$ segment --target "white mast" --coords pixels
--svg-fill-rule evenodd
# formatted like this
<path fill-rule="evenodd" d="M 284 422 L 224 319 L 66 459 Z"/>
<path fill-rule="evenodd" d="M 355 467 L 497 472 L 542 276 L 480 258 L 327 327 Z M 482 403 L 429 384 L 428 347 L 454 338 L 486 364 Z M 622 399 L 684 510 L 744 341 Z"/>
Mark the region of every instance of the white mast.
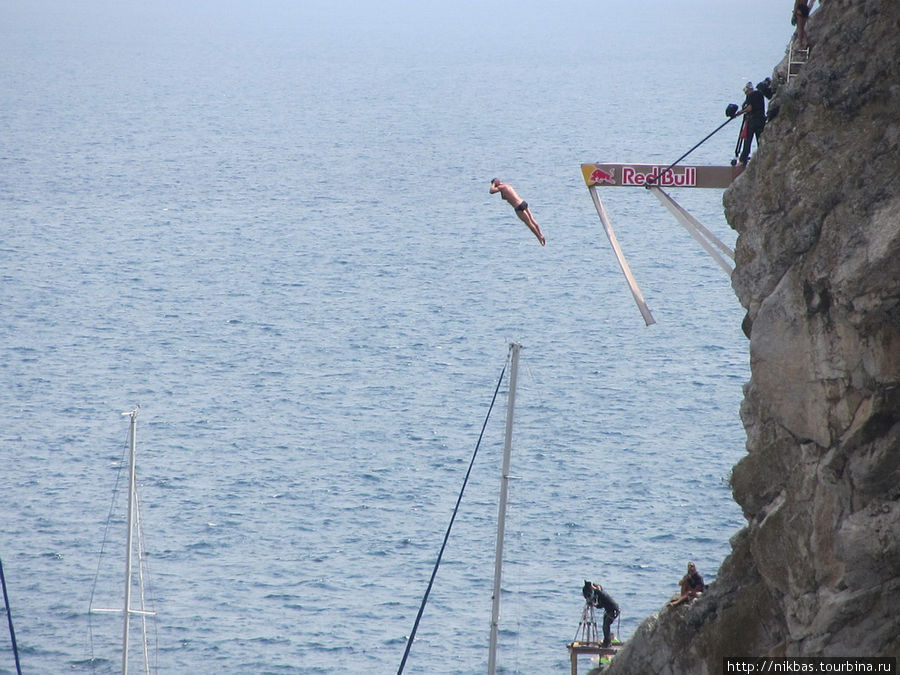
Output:
<path fill-rule="evenodd" d="M 143 571 L 140 553 L 142 548 L 140 515 L 137 493 L 136 468 L 136 419 L 140 409 L 138 405 L 134 410 L 121 414 L 130 416 L 129 469 L 129 490 L 127 502 L 127 522 L 124 601 L 122 610 L 112 609 L 90 608 L 91 613 L 114 613 L 122 611 L 123 617 L 122 646 L 122 675 L 128 675 L 129 636 L 130 630 L 130 616 L 134 614 L 142 617 L 143 672 L 148 675 L 150 671 L 146 624 L 146 617 L 156 614 L 145 609 L 144 596 Z M 133 555 L 135 530 L 137 530 L 138 544 L 138 582 L 140 594 L 140 609 L 131 609 L 131 596 L 133 581 Z"/>
<path fill-rule="evenodd" d="M 492 613 L 490 631 L 490 648 L 488 670 L 488 675 L 495 675 L 497 657 L 502 567 L 506 510 L 508 490 L 511 449 L 519 353 L 521 345 L 514 343 L 510 343 L 510 360 L 511 364 L 508 399 L 506 427 L 502 468 L 498 517 L 498 527 L 496 543 L 495 565 L 492 604 Z"/>
<path fill-rule="evenodd" d="M 130 474 L 127 513 L 127 539 L 123 623 L 122 674 L 127 675 L 128 663 L 129 631 L 132 576 L 132 560 L 134 517 L 134 499 L 136 488 L 136 420 L 138 410 L 134 409 L 130 413 L 130 426 Z"/>

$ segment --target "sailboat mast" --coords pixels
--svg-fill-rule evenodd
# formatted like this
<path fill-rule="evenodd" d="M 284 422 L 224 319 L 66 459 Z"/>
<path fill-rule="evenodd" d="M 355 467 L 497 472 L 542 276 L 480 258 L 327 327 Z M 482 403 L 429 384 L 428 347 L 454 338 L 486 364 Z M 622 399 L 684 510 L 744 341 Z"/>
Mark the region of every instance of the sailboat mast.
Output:
<path fill-rule="evenodd" d="M 495 675 L 497 662 L 498 634 L 503 552 L 506 511 L 510 473 L 510 462 L 517 377 L 519 353 L 521 345 L 514 343 L 510 343 L 510 376 L 504 449 L 501 478 L 500 497 L 498 511 L 498 529 L 497 533 L 490 633 L 490 646 L 488 670 L 488 675 Z"/>
<path fill-rule="evenodd" d="M 136 409 L 130 412 L 130 472 L 127 514 L 127 539 L 123 624 L 122 674 L 127 675 L 128 663 L 130 611 L 132 578 L 132 559 L 133 539 L 136 484 L 136 419 L 138 410 Z"/>

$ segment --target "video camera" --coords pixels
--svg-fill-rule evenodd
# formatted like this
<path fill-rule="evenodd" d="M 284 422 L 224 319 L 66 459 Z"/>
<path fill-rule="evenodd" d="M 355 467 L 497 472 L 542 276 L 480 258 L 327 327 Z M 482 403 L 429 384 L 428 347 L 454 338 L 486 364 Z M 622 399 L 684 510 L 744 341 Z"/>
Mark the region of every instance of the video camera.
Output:
<path fill-rule="evenodd" d="M 774 95 L 775 92 L 773 87 L 773 83 L 771 78 L 767 77 L 761 82 L 756 85 L 756 89 L 762 93 L 765 97 L 765 98 L 770 100 Z"/>

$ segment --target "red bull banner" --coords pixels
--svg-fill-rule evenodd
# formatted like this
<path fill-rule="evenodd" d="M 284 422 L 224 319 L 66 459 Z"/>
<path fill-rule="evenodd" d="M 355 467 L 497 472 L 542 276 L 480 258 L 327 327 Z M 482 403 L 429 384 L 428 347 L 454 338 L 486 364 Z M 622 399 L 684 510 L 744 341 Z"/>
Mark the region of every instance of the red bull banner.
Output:
<path fill-rule="evenodd" d="M 619 186 L 642 187 L 652 186 L 665 187 L 727 188 L 738 173 L 731 166 L 677 166 L 670 168 L 664 165 L 632 164 L 581 164 L 582 171 L 586 186 Z"/>

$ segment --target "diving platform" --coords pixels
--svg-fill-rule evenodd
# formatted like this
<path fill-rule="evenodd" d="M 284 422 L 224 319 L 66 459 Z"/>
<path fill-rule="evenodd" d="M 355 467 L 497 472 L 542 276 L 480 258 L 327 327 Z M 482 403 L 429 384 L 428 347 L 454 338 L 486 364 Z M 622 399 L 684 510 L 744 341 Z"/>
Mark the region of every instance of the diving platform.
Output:
<path fill-rule="evenodd" d="M 730 278 L 733 271 L 734 251 L 717 237 L 671 197 L 663 188 L 701 188 L 724 189 L 742 172 L 743 166 L 712 166 L 678 165 L 663 166 L 648 164 L 596 163 L 581 165 L 582 175 L 590 193 L 602 225 L 646 325 L 656 323 L 618 242 L 606 209 L 600 197 L 598 187 L 641 187 L 650 191 L 716 262 Z"/>
<path fill-rule="evenodd" d="M 727 188 L 740 171 L 737 167 L 727 166 L 680 166 L 670 167 L 648 164 L 635 164 L 606 163 L 602 164 L 582 164 L 581 169 L 587 187 L 654 187 Z"/>

